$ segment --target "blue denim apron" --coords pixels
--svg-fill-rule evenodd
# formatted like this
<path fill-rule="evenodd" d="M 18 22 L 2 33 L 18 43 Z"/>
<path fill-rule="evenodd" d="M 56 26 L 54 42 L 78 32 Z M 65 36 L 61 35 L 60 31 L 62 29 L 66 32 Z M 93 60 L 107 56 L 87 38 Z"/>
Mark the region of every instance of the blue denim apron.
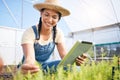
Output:
<path fill-rule="evenodd" d="M 55 46 L 55 42 L 49 42 L 48 44 L 44 45 L 39 44 L 37 41 L 38 39 L 39 41 L 39 36 L 37 31 L 36 26 L 32 26 L 33 29 L 35 34 L 36 40 L 36 42 L 34 44 L 35 56 L 35 60 L 36 58 L 37 62 L 41 64 L 43 69 L 47 70 L 47 68 L 52 68 L 53 66 L 55 70 L 58 64 L 59 64 L 60 60 L 59 60 L 48 62 L 47 61 L 50 57 L 54 50 Z"/>

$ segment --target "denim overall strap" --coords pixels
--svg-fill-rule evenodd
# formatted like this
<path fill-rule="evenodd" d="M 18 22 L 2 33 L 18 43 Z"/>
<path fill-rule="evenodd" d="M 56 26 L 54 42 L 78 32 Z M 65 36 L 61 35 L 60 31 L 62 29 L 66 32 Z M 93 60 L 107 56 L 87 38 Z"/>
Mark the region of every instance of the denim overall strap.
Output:
<path fill-rule="evenodd" d="M 53 42 L 49 42 L 49 43 L 45 45 L 41 45 L 36 41 L 34 44 L 35 56 L 36 60 L 40 63 L 44 63 L 47 59 L 49 59 L 50 56 L 54 50 L 55 46 L 55 43 Z M 35 36 L 36 38 L 34 39 L 39 40 L 38 37 L 39 39 L 38 35 L 39 37 L 37 29 L 36 30 L 36 26 L 32 26 L 33 30 L 34 30 Z"/>
<path fill-rule="evenodd" d="M 39 40 L 39 35 L 37 29 L 35 25 L 33 25 L 32 28 L 35 34 L 35 39 L 38 40 Z"/>

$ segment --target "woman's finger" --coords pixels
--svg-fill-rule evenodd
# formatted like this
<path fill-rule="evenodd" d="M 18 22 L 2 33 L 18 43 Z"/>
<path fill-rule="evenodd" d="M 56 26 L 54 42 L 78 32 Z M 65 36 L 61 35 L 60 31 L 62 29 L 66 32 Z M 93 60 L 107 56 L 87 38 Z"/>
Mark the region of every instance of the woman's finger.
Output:
<path fill-rule="evenodd" d="M 84 53 L 81 57 L 85 59 L 86 57 L 87 59 L 87 54 Z"/>
<path fill-rule="evenodd" d="M 41 69 L 36 69 L 32 70 L 21 70 L 22 74 L 28 74 L 28 73 L 32 74 L 37 72 Z"/>
<path fill-rule="evenodd" d="M 31 73 L 35 73 L 39 71 L 41 69 L 37 67 L 39 66 L 31 66 L 24 64 L 26 65 L 21 66 L 21 72 L 24 74 Z"/>
<path fill-rule="evenodd" d="M 79 56 L 76 58 L 76 59 L 80 61 L 84 61 L 83 57 Z"/>
<path fill-rule="evenodd" d="M 33 69 L 35 70 L 30 70 L 31 75 L 32 74 L 37 72 L 41 70 L 39 69 Z"/>
<path fill-rule="evenodd" d="M 25 64 L 24 63 L 21 67 L 21 69 L 26 70 L 30 70 L 39 69 L 39 67 L 35 65 Z"/>

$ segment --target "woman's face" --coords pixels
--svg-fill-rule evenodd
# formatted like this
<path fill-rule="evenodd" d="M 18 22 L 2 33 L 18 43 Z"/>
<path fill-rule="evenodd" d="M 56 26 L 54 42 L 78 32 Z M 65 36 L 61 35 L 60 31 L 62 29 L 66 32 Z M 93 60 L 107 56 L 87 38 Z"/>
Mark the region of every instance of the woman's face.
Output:
<path fill-rule="evenodd" d="M 52 29 L 54 25 L 55 26 L 56 25 L 59 19 L 59 17 L 58 12 L 57 12 L 53 10 L 47 9 L 43 9 L 45 10 L 41 11 L 42 23 L 42 27 L 44 27 L 46 29 Z"/>

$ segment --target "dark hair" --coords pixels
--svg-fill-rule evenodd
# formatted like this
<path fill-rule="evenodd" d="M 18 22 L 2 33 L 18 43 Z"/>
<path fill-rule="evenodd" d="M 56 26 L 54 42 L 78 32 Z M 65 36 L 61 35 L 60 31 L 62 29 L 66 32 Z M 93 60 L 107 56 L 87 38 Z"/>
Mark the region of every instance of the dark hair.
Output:
<path fill-rule="evenodd" d="M 55 42 L 56 34 L 56 24 L 53 28 L 53 41 L 56 45 L 57 43 Z"/>
<path fill-rule="evenodd" d="M 61 18 L 62 14 L 59 12 L 57 12 L 59 17 L 59 21 Z M 44 8 L 40 10 L 40 12 L 44 11 L 46 8 Z"/>
<path fill-rule="evenodd" d="M 40 16 L 38 27 L 38 32 L 39 38 L 38 41 L 40 39 L 40 35 L 42 24 L 41 18 Z"/>

